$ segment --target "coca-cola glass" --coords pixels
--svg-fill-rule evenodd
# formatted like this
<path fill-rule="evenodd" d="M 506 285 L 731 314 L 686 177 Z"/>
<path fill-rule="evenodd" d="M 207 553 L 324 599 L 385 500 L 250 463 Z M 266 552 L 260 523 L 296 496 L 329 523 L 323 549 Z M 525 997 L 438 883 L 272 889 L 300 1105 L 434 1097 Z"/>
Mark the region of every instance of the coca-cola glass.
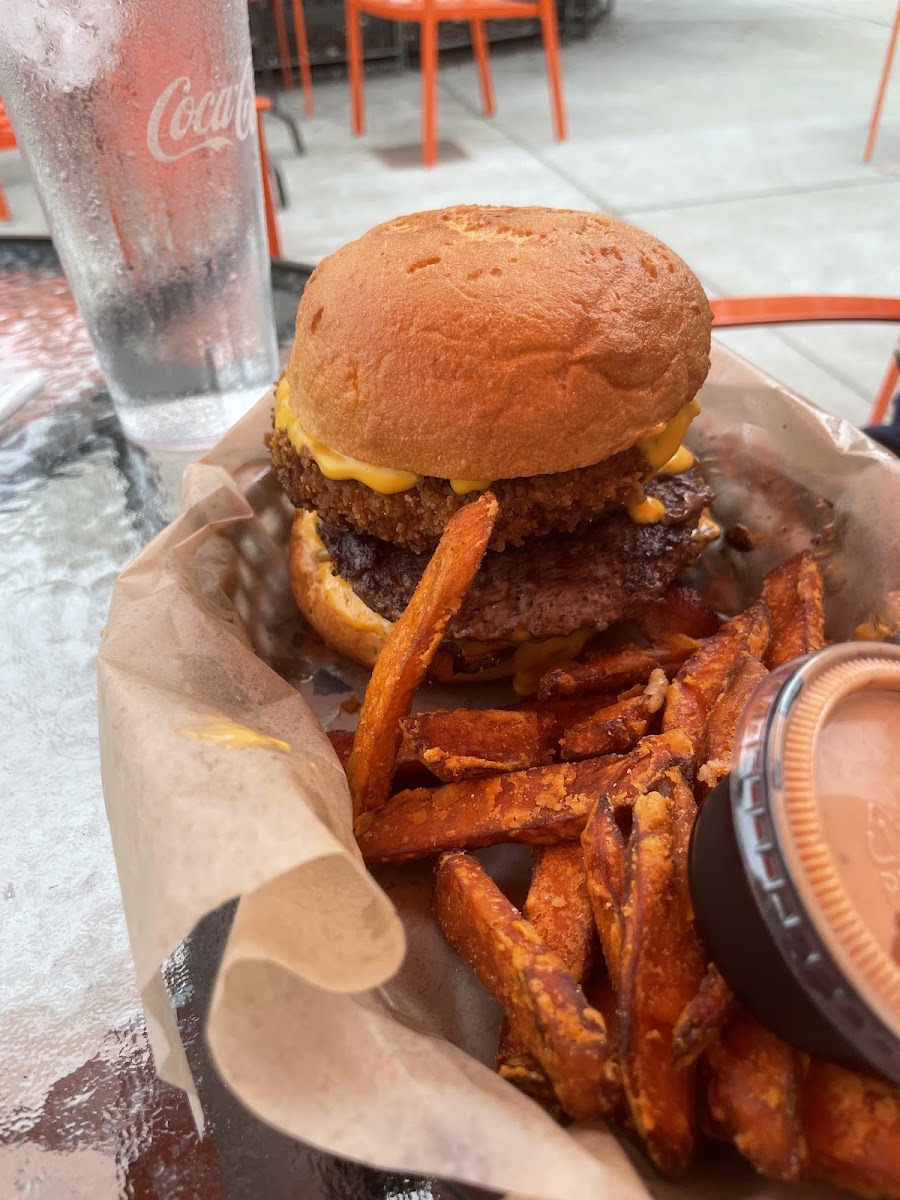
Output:
<path fill-rule="evenodd" d="M 0 24 L 0 92 L 37 186 L 60 258 L 88 327 L 126 434 L 145 445 L 182 449 L 211 443 L 260 397 L 276 376 L 277 354 L 262 205 L 247 0 L 8 0 Z"/>

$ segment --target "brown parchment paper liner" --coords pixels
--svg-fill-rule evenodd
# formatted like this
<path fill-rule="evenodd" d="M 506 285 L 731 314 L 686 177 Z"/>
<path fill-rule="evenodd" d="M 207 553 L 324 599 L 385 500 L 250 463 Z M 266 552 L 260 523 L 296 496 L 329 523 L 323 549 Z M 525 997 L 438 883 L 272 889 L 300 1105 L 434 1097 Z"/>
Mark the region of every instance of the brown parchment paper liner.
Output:
<path fill-rule="evenodd" d="M 289 510 L 267 474 L 262 441 L 272 410 L 269 396 L 185 476 L 185 512 L 124 571 L 116 586 L 99 660 L 99 701 L 103 781 L 129 932 L 158 1067 L 163 1076 L 192 1092 L 189 1073 L 160 975 L 160 966 L 201 917 L 231 897 L 241 897 L 214 992 L 206 1036 L 221 1074 L 251 1110 L 286 1132 L 335 1153 L 387 1169 L 448 1178 L 547 1200 L 670 1194 L 668 1186 L 636 1172 L 615 1137 L 599 1126 L 560 1128 L 491 1070 L 499 1021 L 496 1007 L 444 942 L 429 916 L 431 863 L 367 875 L 352 839 L 347 784 L 319 724 L 344 721 L 338 701 L 364 686 L 365 673 L 334 657 L 304 629 L 290 598 L 284 569 Z M 824 556 L 830 637 L 851 637 L 857 623 L 878 616 L 900 584 L 900 465 L 853 428 L 799 400 L 735 356 L 717 347 L 690 444 L 703 455 L 723 523 L 742 522 L 763 538 L 753 554 L 713 551 L 706 555 L 707 586 L 719 605 L 734 611 L 757 590 L 763 571 L 798 547 L 810 545 Z M 514 887 L 527 874 L 527 850 L 498 847 L 484 854 L 489 869 Z M 238 749 L 226 739 L 236 726 L 287 744 L 287 748 L 261 742 Z M 742 1193 L 773 1196 L 775 1188 L 743 1177 Z"/>

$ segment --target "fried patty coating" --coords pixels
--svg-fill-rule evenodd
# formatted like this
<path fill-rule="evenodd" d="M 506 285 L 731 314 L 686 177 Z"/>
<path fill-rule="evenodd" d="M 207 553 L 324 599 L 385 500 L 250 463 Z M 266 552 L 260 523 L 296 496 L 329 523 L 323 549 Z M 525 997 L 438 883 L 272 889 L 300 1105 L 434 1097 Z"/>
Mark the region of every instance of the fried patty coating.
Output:
<path fill-rule="evenodd" d="M 285 431 L 276 430 L 268 440 L 275 474 L 295 507 L 317 511 L 323 520 L 334 527 L 396 543 L 418 554 L 435 548 L 450 516 L 473 497 L 454 494 L 448 481 L 427 477 L 406 492 L 384 495 L 355 480 L 333 481 L 326 478 L 308 453 L 297 453 Z M 501 508 L 490 546 L 494 551 L 523 545 L 529 538 L 574 531 L 580 524 L 600 514 L 611 503 L 624 504 L 641 497 L 641 481 L 647 470 L 645 458 L 636 447 L 592 466 L 560 473 L 493 481 L 491 487 Z"/>

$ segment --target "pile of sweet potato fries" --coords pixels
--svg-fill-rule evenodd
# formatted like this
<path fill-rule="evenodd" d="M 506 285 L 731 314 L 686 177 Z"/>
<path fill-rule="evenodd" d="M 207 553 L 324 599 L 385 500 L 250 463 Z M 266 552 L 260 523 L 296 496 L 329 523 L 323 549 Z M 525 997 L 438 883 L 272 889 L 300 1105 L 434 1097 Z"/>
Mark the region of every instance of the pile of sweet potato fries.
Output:
<path fill-rule="evenodd" d="M 497 501 L 486 493 L 452 517 L 418 588 L 374 668 L 351 749 L 346 734 L 332 739 L 346 759 L 360 849 L 370 866 L 439 855 L 433 907 L 443 932 L 504 1009 L 497 1070 L 563 1120 L 606 1117 L 642 1140 L 652 1161 L 666 1176 L 678 1176 L 693 1159 L 699 1131 L 732 1142 L 761 1173 L 780 1180 L 825 1178 L 865 1195 L 900 1196 L 900 1093 L 882 1080 L 804 1055 L 774 1036 L 739 1005 L 700 944 L 694 926 L 687 880 L 687 849 L 697 806 L 728 770 L 736 723 L 750 693 L 769 669 L 824 645 L 822 577 L 810 554 L 798 554 L 767 575 L 761 598 L 725 624 L 689 589 L 678 586 L 635 618 L 648 645 L 592 652 L 544 674 L 534 698 L 500 709 L 411 713 L 413 698 L 476 572 L 496 518 Z M 538 854 L 523 914 L 511 905 L 469 850 L 509 841 L 536 845 Z"/>

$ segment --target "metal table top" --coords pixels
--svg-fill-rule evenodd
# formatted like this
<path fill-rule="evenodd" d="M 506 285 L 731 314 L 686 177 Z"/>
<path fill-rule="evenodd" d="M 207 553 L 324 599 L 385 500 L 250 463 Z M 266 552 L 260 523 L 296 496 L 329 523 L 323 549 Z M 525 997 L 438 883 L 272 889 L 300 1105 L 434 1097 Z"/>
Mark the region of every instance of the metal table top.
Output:
<path fill-rule="evenodd" d="M 325 1155 L 284 1137 L 255 1120 L 221 1085 L 207 1057 L 199 1031 L 230 917 L 228 909 L 208 917 L 169 964 L 168 981 L 208 1122 L 208 1137 L 198 1137 L 184 1096 L 156 1078 L 134 978 L 101 791 L 96 740 L 95 657 L 114 579 L 123 566 L 177 511 L 181 474 L 189 456 L 149 454 L 130 445 L 121 433 L 90 344 L 49 241 L 0 240 L 0 365 L 39 370 L 46 376 L 45 390 L 0 426 L 0 779 L 0 813 L 0 1197 L 27 1196 L 50 1200 L 220 1200 L 414 1200 L 450 1200 L 462 1194 L 446 1184 L 395 1178 Z M 298 297 L 309 271 L 275 262 L 273 284 L 281 345 L 289 346 Z"/>

